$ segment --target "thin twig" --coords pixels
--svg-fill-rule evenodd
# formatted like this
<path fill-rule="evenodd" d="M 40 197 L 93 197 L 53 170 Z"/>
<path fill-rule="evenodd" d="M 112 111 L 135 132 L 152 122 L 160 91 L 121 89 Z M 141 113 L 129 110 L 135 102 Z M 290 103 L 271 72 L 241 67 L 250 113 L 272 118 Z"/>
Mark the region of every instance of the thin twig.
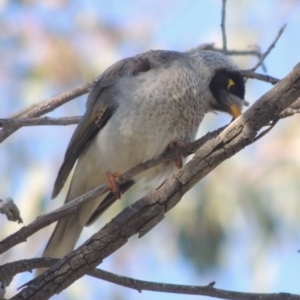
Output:
<path fill-rule="evenodd" d="M 21 118 L 29 118 L 38 117 L 47 113 L 53 110 L 71 100 L 84 94 L 88 92 L 97 79 L 96 79 L 87 83 L 80 85 L 73 89 L 62 93 L 31 107 L 30 109 L 23 110 L 19 113 L 16 113 L 12 116 L 16 117 L 17 116 Z M 13 124 L 12 126 L 0 130 L 0 143 L 3 141 L 13 133 L 21 127 Z"/>
<path fill-rule="evenodd" d="M 207 285 L 201 286 L 183 285 L 146 281 L 119 275 L 100 269 L 96 268 L 87 272 L 88 275 L 98 279 L 136 290 L 140 292 L 144 291 L 161 292 L 176 294 L 195 295 L 210 296 L 216 298 L 226 299 L 263 300 L 281 300 L 300 299 L 299 295 L 283 293 L 273 294 L 247 293 L 224 290 L 215 288 L 215 282 L 212 282 Z M 17 274 L 22 272 L 31 271 L 37 268 L 42 268 L 49 267 L 60 260 L 59 259 L 49 258 L 36 258 L 32 259 L 27 259 L 5 264 L 5 265 L 0 266 L 0 280 L 4 281 L 5 280 L 11 278 Z M 31 281 L 21 287 L 27 286 Z"/>
<path fill-rule="evenodd" d="M 0 266 L 0 281 L 3 281 L 7 279 L 11 278 L 20 273 L 27 272 L 32 272 L 32 270 L 40 268 L 47 268 L 56 263 L 59 259 L 55 258 L 51 258 L 43 257 L 44 258 L 40 258 L 24 259 L 4 264 Z"/>
<path fill-rule="evenodd" d="M 203 44 L 189 50 L 188 52 L 196 52 L 200 50 L 206 50 L 218 52 L 222 53 L 229 56 L 255 56 L 260 60 L 262 56 L 262 53 L 258 50 L 225 50 L 220 48 L 214 47 L 214 43 L 209 43 L 207 44 Z M 263 62 L 261 65 L 263 69 L 264 72 L 266 72 L 266 68 Z"/>
<path fill-rule="evenodd" d="M 88 275 L 113 283 L 129 288 L 134 289 L 140 292 L 144 291 L 161 292 L 177 294 L 193 295 L 197 295 L 208 296 L 221 299 L 241 300 L 239 299 L 248 300 L 280 300 L 295 299 L 300 300 L 300 296 L 293 294 L 284 294 L 280 293 L 276 294 L 247 293 L 223 290 L 224 289 L 218 289 L 214 287 L 215 283 L 216 282 L 212 282 L 207 285 L 203 286 L 181 285 L 174 284 L 153 282 L 140 280 L 124 276 L 117 275 L 113 273 L 96 268 L 91 270 L 87 272 L 87 276 Z"/>
<path fill-rule="evenodd" d="M 144 291 L 161 292 L 176 294 L 195 295 L 210 296 L 216 298 L 238 300 L 236 299 L 253 300 L 299 300 L 300 296 L 295 294 L 283 293 L 272 294 L 252 293 L 247 293 L 224 290 L 215 288 L 215 282 L 212 282 L 207 285 L 202 286 L 184 285 L 146 281 L 119 275 L 97 268 L 95 268 L 87 272 L 86 274 L 95 278 L 136 290 L 140 292 Z M 32 269 L 49 267 L 60 260 L 59 259 L 51 258 L 36 258 L 32 259 L 26 259 L 6 264 L 0 267 L 0 277 L 2 281 L 9 279 L 19 273 L 34 270 Z M 29 285 L 31 280 L 19 288 Z"/>
<path fill-rule="evenodd" d="M 199 50 L 209 50 L 218 52 L 222 52 L 223 54 L 230 55 L 250 55 L 257 56 L 259 59 L 257 63 L 253 68 L 248 71 L 254 71 L 260 66 L 262 66 L 264 72 L 266 69 L 263 63 L 265 59 L 269 54 L 276 44 L 285 29 L 287 24 L 285 24 L 281 27 L 274 40 L 268 48 L 263 54 L 260 51 L 256 50 L 227 50 L 227 41 L 225 25 L 226 9 L 226 0 L 222 0 L 222 15 L 221 24 L 223 44 L 223 49 L 215 48 L 213 43 L 201 45 L 190 50 L 189 52 L 193 52 Z"/>
<path fill-rule="evenodd" d="M 34 221 L 28 225 L 23 227 L 15 233 L 7 237 L 0 242 L 0 252 L 3 253 L 12 247 L 22 242 L 26 242 L 26 239 L 39 230 L 51 224 L 56 221 L 61 219 L 69 215 L 76 213 L 78 210 L 77 206 L 71 206 L 66 209 L 61 209 L 62 207 L 48 214 L 45 214 L 39 217 Z"/>
<path fill-rule="evenodd" d="M 268 55 L 275 46 L 278 40 L 282 34 L 285 29 L 287 24 L 284 24 L 280 29 L 276 36 L 274 40 L 265 52 L 264 52 L 259 60 L 255 66 L 251 69 L 249 70 L 254 71 L 258 68 L 258 67 L 262 65 L 263 62 Z"/>
<path fill-rule="evenodd" d="M 206 50 L 218 52 L 231 56 L 255 56 L 259 58 L 260 59 L 262 55 L 260 51 L 256 50 L 225 50 L 220 48 L 214 47 L 214 43 L 210 43 L 208 44 L 202 44 L 196 47 L 189 50 L 188 51 L 189 53 L 198 52 L 196 51 Z"/>
<path fill-rule="evenodd" d="M 223 50 L 224 54 L 231 56 L 257 56 L 259 59 L 261 56 L 261 52 L 260 52 L 257 50 L 227 50 L 224 52 Z"/>
<path fill-rule="evenodd" d="M 16 118 L 0 119 L 0 127 L 19 126 L 28 126 L 49 125 L 65 125 L 63 126 L 69 125 L 78 124 L 81 118 L 81 116 L 76 116 L 72 117 L 52 118 L 51 117 L 31 118 Z"/>
<path fill-rule="evenodd" d="M 249 70 L 241 70 L 242 75 L 247 78 L 256 79 L 261 81 L 268 82 L 274 85 L 278 83 L 280 80 L 280 79 L 267 75 L 262 74 L 254 72 L 255 71 Z"/>
<path fill-rule="evenodd" d="M 221 22 L 222 39 L 223 41 L 223 51 L 227 51 L 227 43 L 226 30 L 225 26 L 226 12 L 226 0 L 222 0 L 222 5 Z"/>

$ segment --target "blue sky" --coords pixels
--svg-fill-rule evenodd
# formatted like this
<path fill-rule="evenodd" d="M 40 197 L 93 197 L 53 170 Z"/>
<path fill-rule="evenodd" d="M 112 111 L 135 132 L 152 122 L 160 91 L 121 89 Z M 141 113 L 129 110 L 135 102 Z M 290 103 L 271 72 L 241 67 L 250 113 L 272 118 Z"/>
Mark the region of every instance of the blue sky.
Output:
<path fill-rule="evenodd" d="M 26 79 L 31 67 L 41 60 L 44 40 L 39 36 L 40 32 L 64 37 L 85 55 L 88 66 L 92 66 L 95 73 L 100 73 L 104 67 L 118 59 L 152 49 L 169 49 L 183 51 L 201 44 L 214 42 L 220 48 L 222 39 L 220 27 L 221 1 L 216 0 L 206 1 L 145 1 L 93 1 L 52 1 L 28 1 L 26 7 L 18 1 L 2 1 L 0 8 L 0 24 L 9 29 L 0 35 L 0 49 L 4 58 L 0 63 L 1 118 L 11 114 L 28 105 L 63 91 L 61 85 L 54 80 L 50 85 L 41 84 L 40 78 Z M 254 245 L 256 231 L 244 224 L 243 231 L 238 232 L 222 247 L 226 253 L 223 269 L 200 275 L 174 248 L 168 234 L 172 235 L 172 229 L 168 228 L 171 223 L 165 220 L 143 239 L 132 238 L 127 245 L 102 263 L 104 269 L 141 279 L 182 284 L 205 285 L 215 280 L 218 288 L 258 292 L 283 292 L 300 293 L 299 281 L 300 259 L 297 251 L 300 247 L 297 241 L 299 234 L 284 243 L 265 248 L 262 244 Z M 287 28 L 275 48 L 266 60 L 266 64 L 269 74 L 279 78 L 283 77 L 299 62 L 300 37 L 300 5 L 295 1 L 268 0 L 264 1 L 228 0 L 227 21 L 228 49 L 246 49 L 257 44 L 264 51 L 273 40 L 281 26 L 287 22 Z M 31 196 L 37 181 L 45 189 L 37 192 L 40 198 L 39 208 L 54 208 L 62 202 L 63 198 L 50 202 L 49 196 L 59 163 L 63 155 L 73 128 L 24 128 L 1 144 L 0 161 L 3 169 L 0 199 L 7 196 L 22 200 Z M 141 293 L 86 277 L 53 299 L 154 299 L 191 299 L 192 296 L 175 295 L 146 292 Z M 247 84 L 247 100 L 253 102 L 272 87 L 268 84 L 249 80 Z M 54 115 L 83 114 L 85 96 L 77 100 L 54 113 Z M 221 115 L 217 116 L 210 115 L 201 128 L 203 133 L 228 122 L 230 117 Z M 116 42 L 96 28 L 121 28 L 123 33 L 122 38 Z M 31 28 L 30 42 L 24 46 L 20 46 L 18 36 L 23 28 Z M 255 62 L 255 58 L 243 59 L 237 58 L 237 63 L 244 68 L 250 68 Z M 31 273 L 18 277 L 12 287 L 15 288 L 31 278 Z M 70 88 L 90 78 L 80 74 L 72 82 L 68 83 Z M 16 155 L 12 160 L 11 153 L 18 155 L 21 147 L 26 161 Z M 22 245 L 22 250 L 29 258 L 28 246 Z M 6 232 L 17 230 L 18 226 L 12 225 Z M 98 33 L 100 38 L 94 44 L 92 39 Z M 28 211 L 28 217 L 27 222 L 34 218 Z M 0 220 L 3 224 L 8 227 L 6 220 Z M 249 148 L 249 153 L 253 153 L 255 148 Z M 35 249 L 36 254 L 40 253 L 42 249 Z M 8 257 L 13 259 L 17 252 Z M 96 227 L 88 230 L 91 234 Z M 101 57 L 105 57 L 104 61 L 100 63 Z M 256 265 L 251 267 L 252 259 Z M 97 22 L 105 26 L 96 26 Z M 55 144 L 51 137 L 55 136 Z M 29 168 L 37 170 L 29 172 Z M 64 64 L 63 56 L 60 63 Z M 15 292 L 11 289 L 10 296 Z"/>

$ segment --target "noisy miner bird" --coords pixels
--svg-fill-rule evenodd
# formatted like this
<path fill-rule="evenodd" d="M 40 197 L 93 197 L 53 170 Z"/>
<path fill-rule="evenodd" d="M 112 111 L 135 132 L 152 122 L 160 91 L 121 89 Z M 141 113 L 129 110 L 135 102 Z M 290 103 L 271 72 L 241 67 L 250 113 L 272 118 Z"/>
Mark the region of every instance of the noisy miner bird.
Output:
<path fill-rule="evenodd" d="M 58 195 L 74 165 L 78 161 L 65 202 L 69 202 L 108 181 L 112 191 L 80 207 L 77 213 L 59 220 L 43 254 L 44 257 L 61 258 L 72 250 L 84 226 L 90 224 L 123 193 L 138 181 L 143 180 L 142 184 L 160 184 L 169 176 L 176 171 L 176 165 L 180 166 L 177 160 L 165 163 L 145 171 L 126 183 L 116 185 L 115 176 L 164 153 L 170 145 L 180 141 L 179 145 L 192 142 L 195 138 L 199 126 L 205 114 L 210 111 L 227 112 L 235 118 L 240 115 L 244 102 L 245 87 L 243 78 L 238 68 L 231 59 L 220 53 L 208 51 L 196 51 L 188 53 L 156 50 L 118 61 L 107 69 L 98 79 L 89 94 L 86 105 L 86 111 L 76 129 L 68 146 L 63 163 L 59 171 L 54 187 L 53 198 Z"/>

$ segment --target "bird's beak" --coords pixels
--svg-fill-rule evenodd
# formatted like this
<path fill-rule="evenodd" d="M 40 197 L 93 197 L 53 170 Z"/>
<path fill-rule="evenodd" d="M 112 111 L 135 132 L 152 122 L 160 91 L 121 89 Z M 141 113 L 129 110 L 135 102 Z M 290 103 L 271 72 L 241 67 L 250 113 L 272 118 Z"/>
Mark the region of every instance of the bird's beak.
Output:
<path fill-rule="evenodd" d="M 241 111 L 235 103 L 232 103 L 229 107 L 229 111 L 230 113 L 233 117 L 235 119 L 241 115 Z"/>
<path fill-rule="evenodd" d="M 242 105 L 240 105 L 243 101 L 242 99 L 237 96 L 233 95 L 228 92 L 224 91 L 221 91 L 218 98 L 218 104 L 213 107 L 215 110 L 229 113 L 234 119 L 238 118 L 242 113 Z"/>

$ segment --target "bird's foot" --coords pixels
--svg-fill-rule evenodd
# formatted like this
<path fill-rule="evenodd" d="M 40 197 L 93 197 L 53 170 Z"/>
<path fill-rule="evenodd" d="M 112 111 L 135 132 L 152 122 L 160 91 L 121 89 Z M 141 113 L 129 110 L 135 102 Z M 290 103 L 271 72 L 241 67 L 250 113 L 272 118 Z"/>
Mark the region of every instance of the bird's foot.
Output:
<path fill-rule="evenodd" d="M 182 160 L 182 156 L 187 156 L 187 152 L 185 143 L 181 140 L 177 140 L 179 141 L 172 142 L 168 145 L 169 149 L 173 149 L 177 148 L 180 153 L 180 155 L 176 156 L 173 160 L 177 168 L 180 169 L 182 166 L 183 165 Z"/>
<path fill-rule="evenodd" d="M 120 199 L 121 197 L 121 192 L 118 183 L 116 181 L 117 178 L 122 181 L 122 174 L 119 172 L 114 172 L 112 173 L 108 172 L 107 175 L 107 182 L 108 186 L 113 194 L 114 194 L 117 199 Z"/>

